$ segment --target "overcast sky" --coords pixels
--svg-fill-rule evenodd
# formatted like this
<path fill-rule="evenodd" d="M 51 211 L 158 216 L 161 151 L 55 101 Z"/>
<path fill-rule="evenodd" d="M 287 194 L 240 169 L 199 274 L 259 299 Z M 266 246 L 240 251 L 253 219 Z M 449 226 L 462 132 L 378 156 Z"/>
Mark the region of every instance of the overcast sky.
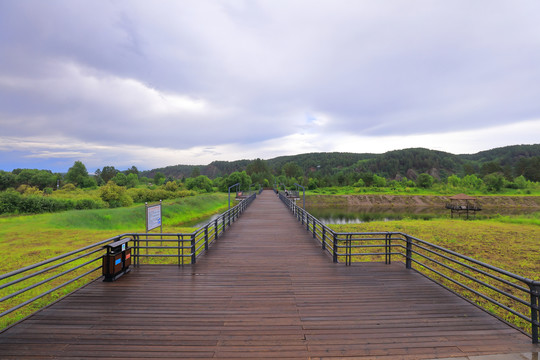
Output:
<path fill-rule="evenodd" d="M 135 164 L 140 170 L 178 164 L 207 164 L 215 160 L 267 159 L 282 155 L 324 151 L 381 153 L 396 149 L 423 147 L 455 153 L 472 153 L 501 146 L 540 143 L 540 0 L 453 0 L 349 0 L 270 0 L 266 1 L 182 0 L 139 1 L 135 0 L 0 0 L 0 169 L 35 168 L 64 172 L 78 159 L 91 171 L 109 165 L 123 170 Z"/>

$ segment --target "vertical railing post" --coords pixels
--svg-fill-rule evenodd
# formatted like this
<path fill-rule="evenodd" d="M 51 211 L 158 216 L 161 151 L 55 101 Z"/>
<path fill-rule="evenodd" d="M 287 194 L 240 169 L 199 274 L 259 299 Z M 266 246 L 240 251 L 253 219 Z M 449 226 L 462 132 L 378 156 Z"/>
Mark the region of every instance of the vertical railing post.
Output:
<path fill-rule="evenodd" d="M 195 234 L 192 234 L 191 237 L 191 264 L 195 264 L 196 262 L 196 247 Z"/>
<path fill-rule="evenodd" d="M 219 239 L 218 238 L 218 219 L 215 219 L 215 240 Z"/>
<path fill-rule="evenodd" d="M 387 233 L 385 237 L 385 264 L 390 264 L 391 262 L 391 234 L 389 233 Z"/>
<path fill-rule="evenodd" d="M 315 218 L 313 218 L 312 221 L 313 237 L 314 238 L 316 238 L 316 225 Z"/>
<path fill-rule="evenodd" d="M 138 266 L 139 266 L 140 263 L 138 262 L 140 261 L 139 254 L 139 235 L 135 235 L 134 238 L 134 243 L 135 251 L 134 249 L 135 261 L 135 265 Z"/>
<path fill-rule="evenodd" d="M 533 344 L 538 344 L 539 328 L 538 323 L 540 319 L 540 283 L 534 282 L 531 284 L 529 284 L 530 292 L 531 319 L 531 328 L 532 340 Z"/>
<path fill-rule="evenodd" d="M 337 234 L 335 232 L 333 235 L 333 262 L 336 263 L 338 262 L 338 255 L 337 250 L 338 250 L 337 246 L 338 242 Z"/>
<path fill-rule="evenodd" d="M 181 236 L 179 235 L 177 236 L 178 242 L 178 250 L 177 248 L 178 256 L 178 266 L 182 265 L 181 264 L 181 260 L 182 259 L 181 252 L 181 248 L 183 245 L 183 243 L 181 241 Z"/>
<path fill-rule="evenodd" d="M 208 250 L 208 225 L 206 225 L 205 228 L 205 250 Z"/>
<path fill-rule="evenodd" d="M 352 249 L 352 236 L 353 235 L 349 234 L 346 239 L 346 266 L 350 266 L 352 261 L 352 255 L 351 257 Z"/>
<path fill-rule="evenodd" d="M 412 267 L 412 243 L 411 239 L 407 234 L 406 237 L 406 267 L 407 269 L 411 269 Z"/>
<path fill-rule="evenodd" d="M 322 230 L 322 250 L 325 250 L 326 246 L 325 239 L 326 241 L 326 227 L 327 226 L 323 225 Z"/>

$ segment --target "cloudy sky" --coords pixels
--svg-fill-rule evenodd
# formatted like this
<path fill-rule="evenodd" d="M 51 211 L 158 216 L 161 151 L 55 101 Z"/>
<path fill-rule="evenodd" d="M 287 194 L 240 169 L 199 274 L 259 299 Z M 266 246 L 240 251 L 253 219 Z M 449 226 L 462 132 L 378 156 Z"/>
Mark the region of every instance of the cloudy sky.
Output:
<path fill-rule="evenodd" d="M 495 0 L 327 0 L 218 0 L 110 0 L 0 0 L 0 169 L 37 168 L 64 172 L 78 159 L 91 171 L 110 165 L 123 170 L 135 164 L 140 170 L 178 164 L 207 164 L 214 160 L 263 159 L 308 152 L 331 151 L 381 153 L 399 148 L 422 147 L 454 153 L 472 153 L 501 146 L 540 143 L 540 2 L 536 0 L 505 1 Z"/>

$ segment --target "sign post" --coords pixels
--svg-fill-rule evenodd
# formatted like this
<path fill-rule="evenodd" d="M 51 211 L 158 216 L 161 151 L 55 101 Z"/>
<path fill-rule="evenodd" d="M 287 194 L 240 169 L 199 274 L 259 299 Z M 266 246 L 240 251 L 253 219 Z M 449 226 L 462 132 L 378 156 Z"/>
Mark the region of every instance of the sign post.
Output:
<path fill-rule="evenodd" d="M 149 206 L 147 202 L 145 204 L 146 230 L 146 234 L 151 230 L 160 227 L 160 233 L 163 233 L 162 222 L 162 200 L 160 200 L 159 204 Z M 148 235 L 146 235 L 146 253 L 148 254 Z"/>
<path fill-rule="evenodd" d="M 146 211 L 146 231 L 147 233 L 151 230 L 160 227 L 160 231 L 162 232 L 162 200 L 160 200 L 159 204 L 149 206 L 148 203 L 145 203 Z"/>

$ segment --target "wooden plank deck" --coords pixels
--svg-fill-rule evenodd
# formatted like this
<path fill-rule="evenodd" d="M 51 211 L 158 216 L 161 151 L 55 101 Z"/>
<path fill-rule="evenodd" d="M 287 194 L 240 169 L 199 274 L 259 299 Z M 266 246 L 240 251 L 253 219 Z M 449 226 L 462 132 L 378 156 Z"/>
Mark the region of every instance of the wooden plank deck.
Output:
<path fill-rule="evenodd" d="M 0 359 L 82 358 L 131 359 L 228 358 L 317 359 L 321 358 L 402 359 L 426 359 L 501 353 L 517 353 L 538 351 L 529 338 L 400 264 L 387 265 L 372 263 L 349 267 L 333 263 L 272 192 L 264 191 L 226 234 L 193 266 L 141 266 L 113 283 L 95 282 L 0 334 Z"/>

